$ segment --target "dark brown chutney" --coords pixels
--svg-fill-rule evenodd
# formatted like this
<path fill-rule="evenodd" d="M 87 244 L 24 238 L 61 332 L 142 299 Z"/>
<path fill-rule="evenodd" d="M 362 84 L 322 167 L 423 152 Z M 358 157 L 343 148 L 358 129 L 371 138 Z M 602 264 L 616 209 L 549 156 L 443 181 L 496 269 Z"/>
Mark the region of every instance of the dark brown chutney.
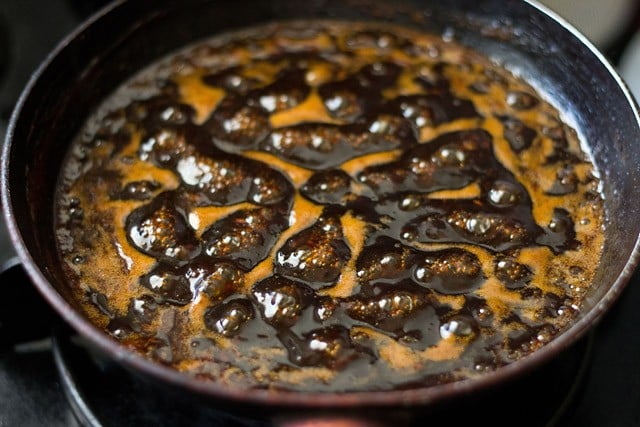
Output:
<path fill-rule="evenodd" d="M 70 150 L 60 182 L 56 208 L 58 248 L 70 282 L 88 317 L 124 345 L 152 359 L 199 378 L 239 387 L 277 388 L 310 391 L 379 390 L 427 386 L 481 375 L 533 352 L 563 330 L 577 314 L 601 254 L 603 217 L 597 176 L 574 131 L 560 120 L 559 113 L 527 84 L 481 56 L 453 42 L 401 28 L 380 25 L 314 21 L 276 24 L 212 38 L 161 60 L 125 83 L 92 115 Z"/>

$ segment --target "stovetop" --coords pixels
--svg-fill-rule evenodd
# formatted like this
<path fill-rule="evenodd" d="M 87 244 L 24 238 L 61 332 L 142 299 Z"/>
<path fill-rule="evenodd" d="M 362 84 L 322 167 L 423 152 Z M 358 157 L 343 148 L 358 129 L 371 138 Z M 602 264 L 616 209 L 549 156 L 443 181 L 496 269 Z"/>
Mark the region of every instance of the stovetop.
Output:
<path fill-rule="evenodd" d="M 0 426 L 75 426 L 88 425 L 121 426 L 149 426 L 190 424 L 213 426 L 268 425 L 259 420 L 248 421 L 235 418 L 210 405 L 205 406 L 173 397 L 169 400 L 153 385 L 137 379 L 116 366 L 91 354 L 40 297 L 17 265 L 7 238 L 4 224 L 0 223 L 0 281 Z M 640 322 L 640 269 L 635 274 L 620 300 L 595 330 L 557 360 L 502 390 L 470 405 L 457 419 L 446 413 L 429 414 L 427 418 L 414 420 L 412 425 L 424 425 L 428 419 L 436 425 L 454 419 L 461 423 L 479 419 L 494 420 L 493 425 L 526 426 L 640 426 L 640 335 L 637 330 Z M 106 0 L 0 0 L 0 137 L 2 137 L 13 106 L 30 73 L 60 39 Z M 640 12 L 632 30 L 628 29 L 605 51 L 613 61 L 617 60 L 635 31 L 640 29 Z M 140 398 L 140 406 L 130 403 Z"/>

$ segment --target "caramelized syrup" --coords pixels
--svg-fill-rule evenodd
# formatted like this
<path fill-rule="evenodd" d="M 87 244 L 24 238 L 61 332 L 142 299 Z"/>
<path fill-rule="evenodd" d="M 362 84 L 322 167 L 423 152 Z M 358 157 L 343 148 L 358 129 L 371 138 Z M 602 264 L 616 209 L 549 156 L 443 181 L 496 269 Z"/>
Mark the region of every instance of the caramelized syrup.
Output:
<path fill-rule="evenodd" d="M 431 385 L 473 377 L 521 358 L 553 339 L 575 318 L 598 263 L 603 239 L 603 212 L 597 176 L 574 131 L 562 122 L 558 112 L 528 85 L 478 54 L 442 38 L 388 25 L 318 21 L 276 24 L 217 37 L 189 47 L 150 66 L 121 87 L 91 117 L 71 148 L 60 182 L 56 208 L 58 246 L 66 271 L 87 316 L 127 347 L 190 375 L 239 387 L 280 388 L 308 391 L 378 390 Z"/>

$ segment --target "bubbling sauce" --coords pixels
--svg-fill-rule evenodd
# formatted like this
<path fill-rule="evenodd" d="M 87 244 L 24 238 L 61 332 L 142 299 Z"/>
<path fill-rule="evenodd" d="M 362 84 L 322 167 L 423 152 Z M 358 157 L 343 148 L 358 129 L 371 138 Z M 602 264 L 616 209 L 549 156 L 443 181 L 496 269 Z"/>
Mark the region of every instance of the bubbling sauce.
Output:
<path fill-rule="evenodd" d="M 234 386 L 312 391 L 383 390 L 425 386 L 475 377 L 528 355 L 554 338 L 576 317 L 599 260 L 603 239 L 603 210 L 597 175 L 573 130 L 561 121 L 559 113 L 527 84 L 480 55 L 444 38 L 380 24 L 313 21 L 280 23 L 212 38 L 160 60 L 125 83 L 91 116 L 73 144 L 60 177 L 55 211 L 58 249 L 70 283 L 87 316 L 124 345 L 145 356 L 196 377 Z"/>

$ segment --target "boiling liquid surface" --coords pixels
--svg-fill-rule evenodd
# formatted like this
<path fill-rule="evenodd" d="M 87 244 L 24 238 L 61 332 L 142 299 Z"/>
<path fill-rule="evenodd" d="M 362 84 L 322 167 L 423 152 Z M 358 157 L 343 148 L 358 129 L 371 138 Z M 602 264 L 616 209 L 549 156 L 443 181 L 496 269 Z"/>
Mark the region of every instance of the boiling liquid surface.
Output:
<path fill-rule="evenodd" d="M 524 82 L 472 51 L 438 37 L 383 25 L 313 21 L 275 24 L 211 39 L 189 47 L 150 66 L 121 87 L 92 115 L 72 146 L 60 180 L 56 208 L 58 251 L 86 315 L 121 343 L 150 358 L 191 375 L 239 387 L 280 388 L 310 391 L 379 390 L 424 386 L 474 377 L 528 355 L 554 338 L 577 315 L 598 263 L 603 242 L 603 209 L 596 172 L 581 148 L 575 132 L 560 120 L 559 113 Z"/>

